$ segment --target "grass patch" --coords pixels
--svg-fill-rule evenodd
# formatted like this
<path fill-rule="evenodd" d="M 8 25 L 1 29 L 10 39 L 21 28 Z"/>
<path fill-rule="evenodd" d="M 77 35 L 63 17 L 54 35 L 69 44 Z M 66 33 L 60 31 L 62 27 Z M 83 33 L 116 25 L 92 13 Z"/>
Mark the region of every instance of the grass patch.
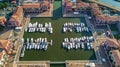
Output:
<path fill-rule="evenodd" d="M 81 22 L 85 22 L 84 18 L 83 17 L 79 18 L 63 18 L 62 15 L 61 10 L 61 6 L 60 8 L 61 2 L 59 1 L 58 3 L 58 1 L 54 3 L 55 8 L 54 6 L 53 17 L 51 18 L 31 18 L 31 21 L 29 22 L 33 23 L 37 21 L 38 22 L 42 24 L 46 23 L 47 22 L 51 22 L 52 24 L 53 30 L 53 34 L 49 34 L 48 32 L 44 33 L 38 33 L 40 32 L 33 33 L 29 33 L 25 32 L 24 34 L 24 38 L 37 38 L 44 37 L 42 38 L 47 37 L 49 42 L 50 39 L 54 40 L 53 41 L 53 46 L 49 46 L 47 50 L 48 51 L 36 50 L 26 50 L 25 52 L 25 56 L 22 58 L 20 58 L 21 61 L 28 60 L 26 61 L 30 61 L 37 60 L 35 61 L 43 60 L 58 61 L 73 60 L 94 60 L 96 59 L 95 55 L 94 50 L 90 50 L 82 49 L 84 50 L 79 49 L 75 50 L 75 49 L 68 51 L 61 47 L 61 45 L 63 41 L 63 39 L 67 37 L 67 38 L 71 38 L 80 37 L 84 35 L 85 36 L 90 36 L 93 34 L 84 32 L 82 33 L 77 33 L 74 31 L 75 32 L 71 32 L 63 33 L 62 31 L 62 27 L 65 22 L 76 22 L 80 23 Z M 54 65 L 53 67 L 55 67 Z"/>

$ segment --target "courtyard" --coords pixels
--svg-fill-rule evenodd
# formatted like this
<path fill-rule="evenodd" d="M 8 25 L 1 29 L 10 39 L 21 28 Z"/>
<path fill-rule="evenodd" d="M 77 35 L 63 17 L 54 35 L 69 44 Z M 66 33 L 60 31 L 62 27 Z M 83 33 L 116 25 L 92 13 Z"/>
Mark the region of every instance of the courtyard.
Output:
<path fill-rule="evenodd" d="M 73 32 L 67 32 L 63 33 L 62 30 L 62 26 L 63 28 L 64 23 L 69 22 L 81 23 L 85 23 L 86 27 L 87 26 L 84 17 L 76 18 L 63 18 L 62 16 L 62 12 L 61 14 L 62 10 L 61 3 L 60 1 L 57 1 L 55 2 L 54 3 L 53 17 L 51 18 L 31 18 L 30 23 L 34 23 L 37 22 L 42 24 L 46 23 L 51 22 L 53 29 L 53 33 L 51 34 L 48 33 L 50 32 L 40 33 L 39 32 L 31 33 L 25 32 L 23 37 L 26 39 L 27 38 L 36 38 L 34 39 L 39 38 L 45 38 L 45 36 L 48 40 L 49 42 L 52 38 L 53 42 L 53 45 L 48 47 L 49 48 L 45 51 L 41 50 L 26 50 L 25 52 L 25 56 L 22 58 L 20 58 L 20 61 L 36 61 L 34 60 L 38 61 L 43 60 L 58 61 L 73 60 L 96 60 L 95 54 L 93 48 L 92 50 L 88 50 L 86 47 L 87 47 L 86 45 L 85 48 L 83 49 L 76 49 L 78 50 L 74 49 L 70 50 L 69 51 L 63 48 L 62 47 L 61 45 L 65 37 L 66 38 L 73 38 L 85 36 L 92 36 L 92 34 L 93 33 L 89 32 L 76 33 L 75 29 Z"/>

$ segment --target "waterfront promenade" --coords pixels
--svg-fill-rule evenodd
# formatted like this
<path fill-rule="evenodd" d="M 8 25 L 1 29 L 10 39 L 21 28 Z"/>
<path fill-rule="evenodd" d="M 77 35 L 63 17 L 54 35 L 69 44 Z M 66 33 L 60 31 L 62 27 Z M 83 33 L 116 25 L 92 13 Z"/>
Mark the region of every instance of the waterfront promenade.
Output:
<path fill-rule="evenodd" d="M 90 0 L 88 1 L 93 2 L 107 7 L 111 8 L 115 10 L 120 11 L 120 7 L 117 7 L 106 3 L 94 0 Z"/>

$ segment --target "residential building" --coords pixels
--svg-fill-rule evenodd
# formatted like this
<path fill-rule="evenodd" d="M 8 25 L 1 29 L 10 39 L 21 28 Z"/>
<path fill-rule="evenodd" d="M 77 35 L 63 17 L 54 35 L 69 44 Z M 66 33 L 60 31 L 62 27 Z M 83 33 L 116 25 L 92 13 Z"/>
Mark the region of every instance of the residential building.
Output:
<path fill-rule="evenodd" d="M 110 51 L 110 54 L 109 54 L 111 58 L 113 66 L 118 67 L 120 67 L 120 54 L 119 50 L 114 50 Z"/>
<path fill-rule="evenodd" d="M 120 47 L 120 46 L 116 40 L 117 39 L 106 39 L 106 41 L 104 43 L 105 48 L 109 51 L 115 49 L 119 49 Z"/>
<path fill-rule="evenodd" d="M 120 22 L 120 18 L 119 20 L 120 16 L 116 16 L 104 15 L 101 11 L 99 5 L 95 3 L 92 3 L 90 4 L 92 9 L 93 14 L 95 17 L 95 23 L 96 25 L 100 25 L 113 24 L 119 22 Z"/>
<path fill-rule="evenodd" d="M 12 52 L 13 45 L 12 42 L 11 42 L 7 40 L 0 40 L 0 51 L 5 50 L 5 51 L 7 54 L 11 54 Z"/>
<path fill-rule="evenodd" d="M 63 4 L 65 8 L 66 11 L 78 11 L 83 8 L 86 9 L 86 8 L 90 7 L 89 3 L 82 2 L 81 0 L 63 0 Z"/>
<path fill-rule="evenodd" d="M 15 10 L 13 15 L 11 17 L 8 22 L 10 26 L 16 26 L 14 27 L 18 26 L 21 26 L 22 21 L 23 17 L 23 7 L 22 6 L 18 6 Z"/>
<path fill-rule="evenodd" d="M 38 2 L 37 0 L 33 1 L 29 0 L 31 1 L 24 1 L 23 5 L 23 9 L 25 13 L 41 13 L 47 11 L 51 10 L 50 9 L 50 2 L 46 0 Z"/>
<path fill-rule="evenodd" d="M 12 3 L 14 4 L 18 3 L 16 1 L 18 0 L 12 0 Z"/>
<path fill-rule="evenodd" d="M 6 59 L 7 61 L 7 55 L 4 50 L 0 52 L 0 67 L 3 67 L 5 64 Z"/>
<path fill-rule="evenodd" d="M 0 25 L 5 25 L 3 24 L 7 21 L 6 20 L 5 16 L 1 16 L 0 19 Z"/>
<path fill-rule="evenodd" d="M 98 4 L 94 3 L 91 3 L 90 6 L 91 6 L 93 15 L 97 16 L 95 15 L 101 15 L 102 14 L 99 8 Z"/>

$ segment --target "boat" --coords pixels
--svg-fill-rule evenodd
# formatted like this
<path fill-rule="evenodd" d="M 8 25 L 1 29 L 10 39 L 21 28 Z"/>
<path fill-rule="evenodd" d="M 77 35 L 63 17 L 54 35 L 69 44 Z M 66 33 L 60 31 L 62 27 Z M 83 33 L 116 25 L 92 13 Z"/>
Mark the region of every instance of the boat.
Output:
<path fill-rule="evenodd" d="M 81 43 L 81 47 L 83 50 L 84 46 L 84 43 Z"/>

